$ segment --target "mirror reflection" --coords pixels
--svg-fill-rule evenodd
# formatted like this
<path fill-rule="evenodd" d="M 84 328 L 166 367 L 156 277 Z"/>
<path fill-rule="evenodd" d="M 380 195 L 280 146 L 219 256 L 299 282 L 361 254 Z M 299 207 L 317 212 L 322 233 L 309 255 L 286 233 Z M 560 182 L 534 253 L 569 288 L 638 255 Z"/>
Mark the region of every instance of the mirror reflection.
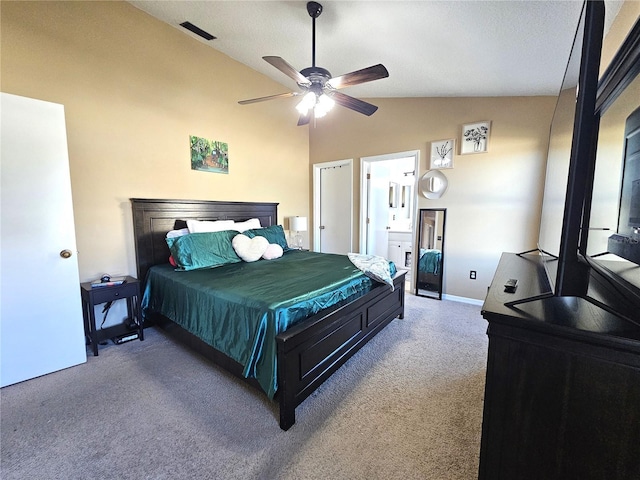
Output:
<path fill-rule="evenodd" d="M 444 249 L 444 238 L 446 215 L 446 209 L 420 209 L 418 220 L 418 254 L 416 263 L 416 295 L 438 299 L 442 299 L 443 281 Z"/>
<path fill-rule="evenodd" d="M 620 203 L 621 183 L 625 166 L 627 162 L 627 179 L 640 178 L 637 173 L 630 171 L 633 160 L 625 158 L 625 129 L 628 122 L 633 119 L 632 115 L 640 103 L 640 76 L 638 76 L 624 91 L 607 110 L 601 118 L 598 139 L 597 149 L 596 168 L 593 187 L 594 197 L 591 208 L 590 229 L 588 240 L 588 254 L 592 255 L 607 251 L 607 241 L 609 236 L 618 229 Z M 623 220 L 622 230 L 628 226 L 628 213 Z"/>
<path fill-rule="evenodd" d="M 630 243 L 640 243 L 640 223 L 635 212 L 640 212 L 640 161 L 637 153 L 640 149 L 637 133 L 640 122 L 640 76 L 636 76 L 601 117 L 598 139 L 592 203 L 590 215 L 587 254 L 595 257 L 594 261 L 609 270 L 614 272 L 636 288 L 640 288 L 640 270 L 637 254 L 630 254 L 626 256 L 622 253 L 611 250 L 610 239 L 620 235 L 630 239 Z"/>

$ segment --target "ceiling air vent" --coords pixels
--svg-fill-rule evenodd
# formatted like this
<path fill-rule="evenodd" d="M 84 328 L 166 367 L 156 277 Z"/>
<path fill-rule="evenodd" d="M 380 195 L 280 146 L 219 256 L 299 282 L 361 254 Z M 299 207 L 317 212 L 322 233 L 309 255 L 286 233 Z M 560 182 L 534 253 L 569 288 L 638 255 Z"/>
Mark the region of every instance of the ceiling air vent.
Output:
<path fill-rule="evenodd" d="M 209 41 L 215 39 L 216 39 L 216 37 L 187 21 L 184 22 L 179 25 L 195 34 Z"/>

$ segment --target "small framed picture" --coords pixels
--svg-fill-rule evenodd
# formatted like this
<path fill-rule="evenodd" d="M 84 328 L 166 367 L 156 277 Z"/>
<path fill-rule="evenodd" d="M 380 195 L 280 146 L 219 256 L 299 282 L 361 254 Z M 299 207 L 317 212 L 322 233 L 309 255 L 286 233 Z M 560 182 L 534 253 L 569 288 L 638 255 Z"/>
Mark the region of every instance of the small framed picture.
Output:
<path fill-rule="evenodd" d="M 488 145 L 491 121 L 483 121 L 464 125 L 463 124 L 460 145 L 460 154 L 486 153 L 488 150 Z"/>
<path fill-rule="evenodd" d="M 434 169 L 453 168 L 453 159 L 455 147 L 455 139 L 446 139 L 448 140 L 433 141 L 431 144 L 430 169 Z"/>

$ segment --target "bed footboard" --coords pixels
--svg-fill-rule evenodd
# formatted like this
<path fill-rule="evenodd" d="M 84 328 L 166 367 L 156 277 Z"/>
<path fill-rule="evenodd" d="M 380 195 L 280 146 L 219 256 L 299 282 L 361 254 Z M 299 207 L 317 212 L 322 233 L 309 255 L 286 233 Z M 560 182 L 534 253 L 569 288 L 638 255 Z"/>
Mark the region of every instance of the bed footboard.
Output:
<path fill-rule="evenodd" d="M 396 317 L 404 318 L 405 273 L 398 273 L 394 279 L 394 292 L 390 291 L 386 285 L 380 285 L 364 296 L 352 302 L 326 310 L 306 320 L 303 325 L 289 329 L 276 337 L 278 353 L 278 396 L 280 415 L 280 427 L 287 431 L 295 422 L 295 408 L 303 401 L 364 345 Z"/>

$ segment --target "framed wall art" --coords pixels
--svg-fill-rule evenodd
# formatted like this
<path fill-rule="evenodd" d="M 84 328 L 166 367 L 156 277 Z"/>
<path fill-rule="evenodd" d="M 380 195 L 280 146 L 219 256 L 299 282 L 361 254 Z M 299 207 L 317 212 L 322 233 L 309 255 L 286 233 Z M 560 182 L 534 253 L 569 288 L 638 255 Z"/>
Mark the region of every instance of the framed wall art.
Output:
<path fill-rule="evenodd" d="M 228 143 L 207 139 L 195 136 L 190 136 L 191 168 L 195 170 L 217 173 L 228 174 L 229 170 Z"/>
<path fill-rule="evenodd" d="M 431 144 L 430 169 L 453 168 L 453 160 L 455 145 L 455 139 L 446 139 L 448 140 L 433 141 Z"/>
<path fill-rule="evenodd" d="M 483 121 L 474 123 L 463 125 L 460 146 L 460 154 L 486 153 L 488 150 L 488 145 L 491 121 Z"/>

